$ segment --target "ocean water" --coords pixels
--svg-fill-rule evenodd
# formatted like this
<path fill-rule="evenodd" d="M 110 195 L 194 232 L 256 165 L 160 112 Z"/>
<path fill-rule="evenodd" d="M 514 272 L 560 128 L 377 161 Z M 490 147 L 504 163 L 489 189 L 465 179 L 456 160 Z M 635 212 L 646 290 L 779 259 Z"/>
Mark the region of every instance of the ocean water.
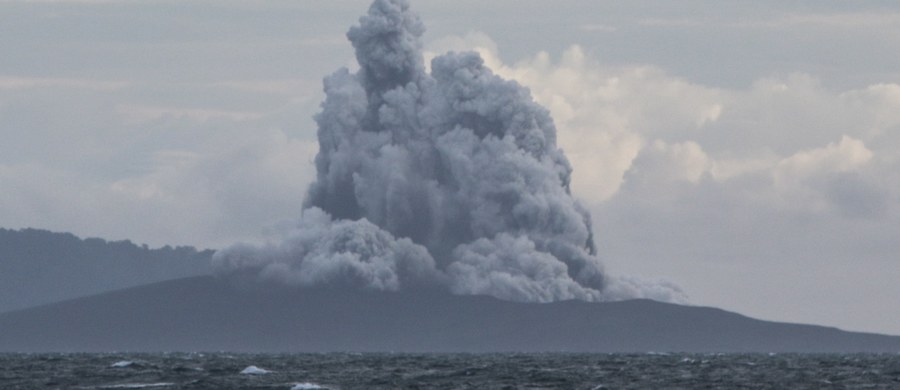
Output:
<path fill-rule="evenodd" d="M 853 389 L 900 389 L 900 355 L 874 354 L 832 354 L 814 355 L 792 354 L 574 354 L 557 353 L 535 354 L 286 354 L 173 353 L 165 354 L 0 354 L 0 389 L 364 389 L 657 389 L 732 388 Z"/>

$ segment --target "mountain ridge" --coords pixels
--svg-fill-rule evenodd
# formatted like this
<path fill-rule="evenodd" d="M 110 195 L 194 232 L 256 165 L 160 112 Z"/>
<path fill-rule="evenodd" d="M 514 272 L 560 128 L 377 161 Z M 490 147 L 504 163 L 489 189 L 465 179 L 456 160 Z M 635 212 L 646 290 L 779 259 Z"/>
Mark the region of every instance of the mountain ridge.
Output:
<path fill-rule="evenodd" d="M 80 238 L 73 234 L 30 228 L 16 230 L 0 228 L 0 312 L 26 308 L 48 303 L 161 281 L 212 273 L 211 260 L 213 250 L 200 250 L 187 246 L 150 248 L 146 245 L 138 245 L 128 240 L 110 241 L 98 238 Z"/>
<path fill-rule="evenodd" d="M 0 314 L 0 352 L 217 351 L 250 352 L 712 352 L 795 352 L 816 353 L 839 352 L 900 352 L 900 337 L 845 331 L 830 327 L 758 320 L 717 308 L 678 305 L 647 300 L 636 300 L 600 303 L 569 301 L 536 304 L 504 301 L 489 296 L 458 296 L 436 291 L 380 292 L 325 288 L 303 289 L 236 283 L 222 278 L 201 276 L 151 284 L 17 311 Z"/>

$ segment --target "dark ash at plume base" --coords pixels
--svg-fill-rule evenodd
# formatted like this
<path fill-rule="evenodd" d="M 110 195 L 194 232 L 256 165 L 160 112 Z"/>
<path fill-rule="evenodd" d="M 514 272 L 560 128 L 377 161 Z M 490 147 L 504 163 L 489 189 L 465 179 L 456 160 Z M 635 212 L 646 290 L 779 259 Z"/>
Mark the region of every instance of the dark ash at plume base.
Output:
<path fill-rule="evenodd" d="M 325 79 L 322 112 L 316 116 L 320 149 L 316 157 L 317 179 L 310 187 L 301 219 L 280 241 L 261 246 L 237 245 L 219 252 L 213 258 L 220 273 L 248 275 L 300 286 L 344 285 L 377 290 L 404 290 L 437 286 L 457 294 L 485 294 L 508 300 L 540 302 L 574 299 L 593 301 L 644 297 L 667 301 L 683 301 L 682 292 L 667 283 L 647 283 L 606 275 L 595 252 L 590 214 L 570 194 L 571 165 L 556 144 L 556 130 L 547 110 L 535 103 L 526 88 L 492 74 L 476 53 L 449 53 L 432 60 L 430 74 L 425 70 L 420 38 L 426 29 L 405 0 L 376 0 L 347 36 L 355 48 L 360 68 L 355 74 L 343 68 Z"/>

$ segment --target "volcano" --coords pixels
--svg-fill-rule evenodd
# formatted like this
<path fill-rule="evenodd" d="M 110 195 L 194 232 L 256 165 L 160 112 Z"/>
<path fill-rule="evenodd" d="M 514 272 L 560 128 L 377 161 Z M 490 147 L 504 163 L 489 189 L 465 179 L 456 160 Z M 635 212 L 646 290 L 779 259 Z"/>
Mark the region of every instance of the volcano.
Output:
<path fill-rule="evenodd" d="M 610 302 L 561 301 L 541 304 L 504 301 L 488 296 L 453 295 L 442 291 L 385 292 L 327 288 L 290 288 L 241 283 L 206 275 L 163 282 L 12 312 L 0 314 L 0 352 L 211 351 L 262 352 L 318 352 L 341 351 L 376 352 L 646 352 L 650 351 L 707 352 L 900 352 L 900 337 L 848 332 L 833 328 L 762 321 L 714 308 L 677 305 L 642 299 Z"/>

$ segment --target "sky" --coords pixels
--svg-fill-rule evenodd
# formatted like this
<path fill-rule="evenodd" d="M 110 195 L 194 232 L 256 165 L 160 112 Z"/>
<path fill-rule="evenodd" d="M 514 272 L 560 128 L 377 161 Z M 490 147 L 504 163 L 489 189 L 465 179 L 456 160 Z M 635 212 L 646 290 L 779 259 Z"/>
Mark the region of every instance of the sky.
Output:
<path fill-rule="evenodd" d="M 610 273 L 669 281 L 681 287 L 692 304 L 719 307 L 762 319 L 819 324 L 854 330 L 900 334 L 900 239 L 900 8 L 891 1 L 630 1 L 410 1 L 428 28 L 423 38 L 428 57 L 452 50 L 476 50 L 497 74 L 523 83 L 554 118 L 560 144 L 574 167 L 572 190 L 593 215 L 598 253 Z M 323 98 L 322 78 L 342 67 L 357 68 L 345 33 L 367 9 L 369 1 L 0 1 L 0 208 L 0 227 L 32 227 L 159 246 L 168 244 L 221 248 L 236 242 L 260 240 L 299 218 L 308 184 L 315 178 L 316 126 L 312 118 Z"/>

